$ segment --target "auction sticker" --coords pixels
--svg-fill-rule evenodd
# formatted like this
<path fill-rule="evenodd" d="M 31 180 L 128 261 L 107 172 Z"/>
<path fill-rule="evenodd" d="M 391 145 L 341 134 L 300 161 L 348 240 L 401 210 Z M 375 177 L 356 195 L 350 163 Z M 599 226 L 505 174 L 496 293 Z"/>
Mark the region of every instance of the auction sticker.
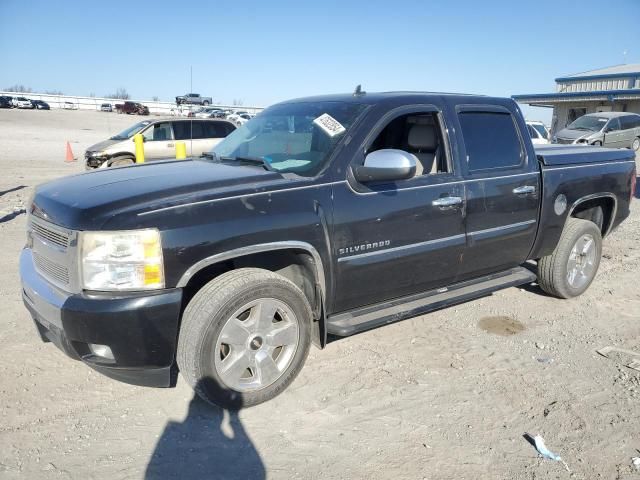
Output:
<path fill-rule="evenodd" d="M 325 113 L 313 120 L 314 125 L 315 124 L 331 137 L 338 135 L 346 131 L 345 127 L 343 125 L 328 114 Z"/>

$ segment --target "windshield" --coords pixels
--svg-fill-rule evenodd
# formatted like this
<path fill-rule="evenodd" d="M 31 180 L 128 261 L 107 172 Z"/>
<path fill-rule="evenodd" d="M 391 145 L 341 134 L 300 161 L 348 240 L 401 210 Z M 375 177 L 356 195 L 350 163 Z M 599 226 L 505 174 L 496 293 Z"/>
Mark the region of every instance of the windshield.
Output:
<path fill-rule="evenodd" d="M 147 126 L 152 122 L 148 121 L 142 121 L 128 128 L 116 135 L 110 138 L 116 140 L 124 140 L 130 138 L 137 133 L 141 131 L 145 127 Z"/>
<path fill-rule="evenodd" d="M 579 130 L 600 131 L 604 126 L 607 122 L 607 118 L 586 115 L 579 118 L 570 124 L 567 128 L 573 130 Z"/>
<path fill-rule="evenodd" d="M 258 159 L 267 163 L 272 170 L 285 173 L 293 173 L 303 176 L 314 176 L 322 170 L 334 148 L 353 124 L 365 107 L 361 104 L 340 102 L 307 102 L 276 105 L 265 110 L 258 116 L 252 119 L 229 135 L 211 151 L 221 161 L 249 159 Z"/>
<path fill-rule="evenodd" d="M 546 139 L 548 139 L 548 134 L 545 128 L 542 124 L 531 124 L 532 127 L 536 129 L 541 136 Z"/>

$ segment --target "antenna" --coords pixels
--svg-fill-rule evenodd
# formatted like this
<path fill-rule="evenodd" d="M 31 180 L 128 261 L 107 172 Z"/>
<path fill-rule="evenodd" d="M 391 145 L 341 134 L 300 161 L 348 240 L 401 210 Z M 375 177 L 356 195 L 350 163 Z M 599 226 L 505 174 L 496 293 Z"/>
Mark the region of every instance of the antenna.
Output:
<path fill-rule="evenodd" d="M 363 92 L 360 84 L 358 84 L 355 89 L 353 96 L 360 96 L 366 94 L 366 93 L 364 90 Z"/>

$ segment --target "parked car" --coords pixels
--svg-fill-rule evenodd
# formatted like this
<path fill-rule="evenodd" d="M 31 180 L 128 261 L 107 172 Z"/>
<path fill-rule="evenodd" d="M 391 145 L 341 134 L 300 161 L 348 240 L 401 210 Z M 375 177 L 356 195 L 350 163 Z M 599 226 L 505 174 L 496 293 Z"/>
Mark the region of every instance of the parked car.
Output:
<path fill-rule="evenodd" d="M 13 108 L 13 106 L 12 97 L 6 96 L 0 96 L 0 108 Z"/>
<path fill-rule="evenodd" d="M 24 97 L 14 97 L 13 100 L 13 104 L 15 108 L 26 109 L 33 109 L 34 107 L 31 101 L 31 100 L 28 99 Z"/>
<path fill-rule="evenodd" d="M 214 107 L 206 107 L 194 112 L 194 117 L 199 118 L 222 118 L 222 110 L 218 108 Z"/>
<path fill-rule="evenodd" d="M 86 170 L 119 166 L 132 165 L 135 161 L 135 148 L 132 136 L 139 132 L 144 138 L 144 144 L 145 160 L 153 160 L 175 158 L 175 141 L 186 141 L 187 155 L 196 157 L 208 152 L 219 142 L 236 128 L 233 124 L 224 120 L 201 120 L 177 119 L 169 119 L 147 120 L 137 123 L 111 138 L 89 147 L 85 153 Z"/>
<path fill-rule="evenodd" d="M 148 386 L 175 386 L 178 371 L 209 402 L 235 409 L 265 402 L 283 391 L 302 369 L 311 343 L 324 348 L 328 335 L 345 336 L 486 295 L 503 288 L 537 281 L 543 291 L 560 298 L 577 297 L 587 289 L 597 273 L 604 238 L 628 216 L 636 181 L 634 154 L 628 150 L 587 147 L 532 146 L 520 108 L 510 99 L 463 95 L 397 93 L 332 95 L 275 104 L 220 142 L 208 157 L 187 162 L 158 162 L 61 178 L 37 187 L 30 203 L 27 242 L 20 258 L 23 299 L 44 341 L 52 341 L 67 354 L 118 380 Z M 168 136 L 173 120 L 155 125 Z M 331 382 L 327 375 L 313 381 Z"/>
<path fill-rule="evenodd" d="M 236 116 L 236 122 L 238 125 L 242 125 L 244 124 L 252 118 L 253 117 L 249 114 L 241 114 Z"/>
<path fill-rule="evenodd" d="M 68 109 L 73 110 L 78 109 L 78 106 L 72 102 L 68 101 L 64 101 L 61 105 L 61 108 L 64 109 Z"/>
<path fill-rule="evenodd" d="M 632 148 L 635 152 L 640 150 L 640 115 L 626 112 L 601 112 L 583 115 L 555 135 L 553 139 L 553 143 L 566 144 L 585 144 L 612 147 Z"/>
<path fill-rule="evenodd" d="M 126 114 L 149 115 L 149 110 L 147 106 L 141 104 L 141 103 L 129 101 L 125 101 L 124 104 L 116 104 L 115 106 L 117 113 Z"/>
<path fill-rule="evenodd" d="M 102 103 L 100 107 L 100 111 L 107 112 L 113 112 L 113 107 L 111 103 Z"/>
<path fill-rule="evenodd" d="M 50 105 L 47 103 L 41 100 L 31 100 L 31 102 L 34 106 L 36 109 L 43 110 L 50 110 Z"/>
<path fill-rule="evenodd" d="M 533 145 L 545 144 L 549 144 L 549 133 L 545 126 L 542 122 L 530 121 L 526 121 L 528 131 L 532 141 Z"/>
<path fill-rule="evenodd" d="M 178 105 L 187 104 L 209 106 L 212 102 L 211 97 L 203 97 L 199 94 L 195 93 L 189 93 L 182 96 L 176 96 L 176 104 Z"/>

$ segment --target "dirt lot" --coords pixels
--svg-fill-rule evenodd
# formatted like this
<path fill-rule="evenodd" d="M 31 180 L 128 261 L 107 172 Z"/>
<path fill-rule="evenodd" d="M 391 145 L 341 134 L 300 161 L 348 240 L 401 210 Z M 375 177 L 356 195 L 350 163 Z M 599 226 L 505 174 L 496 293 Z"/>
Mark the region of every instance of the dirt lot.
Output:
<path fill-rule="evenodd" d="M 599 274 L 586 295 L 569 301 L 546 297 L 536 287 L 504 290 L 490 297 L 331 343 L 324 351 L 313 350 L 306 366 L 292 387 L 274 401 L 235 414 L 219 411 L 200 403 L 181 379 L 176 389 L 148 389 L 117 383 L 66 357 L 52 345 L 41 343 L 21 300 L 17 265 L 25 228 L 24 206 L 33 186 L 46 180 L 82 171 L 83 163 L 64 164 L 66 140 L 81 161 L 85 147 L 133 123 L 137 118 L 97 112 L 0 110 L 0 295 L 3 312 L 0 325 L 0 479 L 274 478 L 529 479 L 640 479 L 630 460 L 640 455 L 640 373 L 597 354 L 595 350 L 610 344 L 640 352 L 640 206 L 637 202 L 630 218 L 606 240 Z M 563 457 L 571 473 L 560 463 L 542 459 L 522 435 L 526 433 L 543 435 L 549 448 Z"/>

